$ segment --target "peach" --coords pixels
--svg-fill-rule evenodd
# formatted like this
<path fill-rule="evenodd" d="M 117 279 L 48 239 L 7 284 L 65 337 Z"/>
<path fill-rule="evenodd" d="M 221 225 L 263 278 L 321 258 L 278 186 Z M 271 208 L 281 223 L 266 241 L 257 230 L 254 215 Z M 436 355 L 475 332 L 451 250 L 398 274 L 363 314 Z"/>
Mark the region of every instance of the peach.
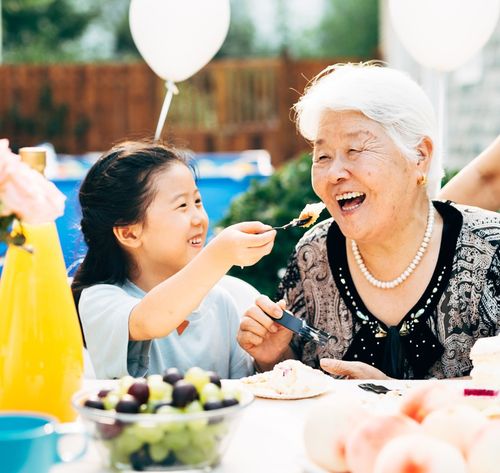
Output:
<path fill-rule="evenodd" d="M 351 473 L 372 473 L 376 457 L 385 444 L 394 438 L 400 435 L 418 432 L 420 428 L 419 424 L 407 417 L 400 414 L 390 414 L 375 416 L 366 420 L 357 426 L 348 437 L 346 443 L 346 455 L 347 465 Z"/>
<path fill-rule="evenodd" d="M 469 473 L 498 473 L 500 470 L 500 420 L 491 420 L 481 428 L 473 440 L 466 454 L 468 469 Z"/>
<path fill-rule="evenodd" d="M 457 448 L 441 440 L 422 434 L 411 434 L 401 436 L 387 443 L 376 459 L 375 464 L 373 469 L 373 473 L 467 473 L 465 460 Z"/>
<path fill-rule="evenodd" d="M 331 472 L 343 472 L 347 470 L 345 458 L 345 442 L 349 433 L 358 423 L 371 415 L 361 404 L 359 400 L 345 397 L 332 396 L 315 404 L 307 415 L 304 430 L 304 436 L 306 451 L 310 459 L 319 466 Z"/>
<path fill-rule="evenodd" d="M 455 446 L 464 454 L 476 434 L 488 421 L 485 415 L 476 409 L 469 406 L 457 404 L 431 412 L 422 422 L 422 426 L 425 433 L 445 441 Z"/>
<path fill-rule="evenodd" d="M 420 423 L 431 411 L 450 405 L 450 403 L 459 402 L 461 398 L 460 392 L 456 389 L 454 389 L 442 382 L 438 381 L 434 382 L 428 382 L 409 391 L 401 400 L 400 411 Z"/>

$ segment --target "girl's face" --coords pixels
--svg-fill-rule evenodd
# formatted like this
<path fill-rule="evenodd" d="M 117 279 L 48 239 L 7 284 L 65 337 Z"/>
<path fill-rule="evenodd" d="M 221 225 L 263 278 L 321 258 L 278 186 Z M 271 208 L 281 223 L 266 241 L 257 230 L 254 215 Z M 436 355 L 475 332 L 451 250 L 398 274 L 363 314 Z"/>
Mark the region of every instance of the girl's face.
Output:
<path fill-rule="evenodd" d="M 181 269 L 199 253 L 205 244 L 208 226 L 208 217 L 204 209 L 200 194 L 191 171 L 187 166 L 181 163 L 176 163 L 156 176 L 154 184 L 156 191 L 156 196 L 147 210 L 140 234 L 141 244 L 140 251 L 137 256 L 140 269 L 161 273 L 166 277 L 173 275 Z"/>

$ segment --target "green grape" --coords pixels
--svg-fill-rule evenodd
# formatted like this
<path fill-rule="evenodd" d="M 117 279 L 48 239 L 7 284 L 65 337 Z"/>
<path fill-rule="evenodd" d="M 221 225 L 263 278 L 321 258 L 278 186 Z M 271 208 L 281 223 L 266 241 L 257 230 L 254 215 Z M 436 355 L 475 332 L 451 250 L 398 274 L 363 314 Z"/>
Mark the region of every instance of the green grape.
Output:
<path fill-rule="evenodd" d="M 131 427 L 127 427 L 121 435 L 117 437 L 115 441 L 115 445 L 119 450 L 125 454 L 129 454 L 134 452 L 140 449 L 143 445 L 143 441 L 136 436 L 131 430 Z"/>
<path fill-rule="evenodd" d="M 222 422 L 210 424 L 207 426 L 207 430 L 213 435 L 217 438 L 219 439 L 223 438 L 227 434 L 229 429 L 229 425 L 226 422 L 222 421 Z"/>
<path fill-rule="evenodd" d="M 118 390 L 120 398 L 122 395 L 127 393 L 130 387 L 135 381 L 134 377 L 128 376 L 123 376 L 119 381 Z"/>
<path fill-rule="evenodd" d="M 212 432 L 208 429 L 204 429 L 196 432 L 192 432 L 191 437 L 191 443 L 193 447 L 199 448 L 205 452 L 209 457 L 212 451 L 216 448 L 217 444 L 216 440 Z"/>
<path fill-rule="evenodd" d="M 208 373 L 202 369 L 198 367 L 191 367 L 186 373 L 184 377 L 185 381 L 194 385 L 199 394 L 204 386 L 210 382 L 210 377 Z"/>
<path fill-rule="evenodd" d="M 149 449 L 149 453 L 153 461 L 157 463 L 161 462 L 170 454 L 170 450 L 163 439 L 158 442 L 150 444 Z"/>
<path fill-rule="evenodd" d="M 185 426 L 185 423 L 181 421 L 169 421 L 167 422 L 161 422 L 159 425 L 164 432 L 175 432 L 184 430 Z M 170 406 L 162 406 L 157 410 L 157 414 L 181 414 L 183 410 Z"/>
<path fill-rule="evenodd" d="M 196 465 L 200 464 L 211 465 L 217 462 L 218 458 L 218 454 L 217 450 L 213 448 L 201 447 L 190 444 L 190 445 L 181 449 L 176 450 L 175 454 L 178 460 L 183 464 Z"/>
<path fill-rule="evenodd" d="M 172 396 L 173 386 L 163 381 L 163 377 L 160 375 L 152 375 L 147 378 L 147 380 L 150 392 L 149 401 L 161 401 L 165 400 L 167 401 L 171 400 Z"/>
<path fill-rule="evenodd" d="M 207 383 L 202 389 L 200 393 L 200 400 L 202 404 L 204 404 L 209 401 L 221 401 L 223 398 L 221 389 L 217 385 L 212 383 Z"/>
<path fill-rule="evenodd" d="M 104 406 L 106 410 L 110 410 L 115 409 L 116 406 L 120 399 L 120 397 L 119 393 L 115 391 L 112 391 L 106 395 L 103 399 Z"/>
<path fill-rule="evenodd" d="M 164 442 L 166 446 L 171 449 L 175 452 L 180 449 L 186 448 L 190 442 L 190 435 L 188 430 L 184 429 L 176 432 L 170 432 L 165 434 L 164 438 Z"/>
<path fill-rule="evenodd" d="M 160 441 L 163 437 L 163 429 L 158 425 L 145 422 L 136 422 L 130 429 L 133 435 L 134 435 L 143 442 L 154 443 Z"/>
<path fill-rule="evenodd" d="M 111 465 L 116 467 L 117 462 L 118 463 L 127 464 L 129 463 L 129 453 L 119 448 L 119 445 L 115 442 L 113 442 L 109 447 L 110 461 Z"/>
<path fill-rule="evenodd" d="M 226 386 L 222 386 L 222 395 L 223 399 L 229 399 L 233 398 L 239 401 L 240 403 L 241 399 L 241 391 L 233 387 Z"/>
<path fill-rule="evenodd" d="M 204 418 L 193 420 L 186 421 L 186 423 L 189 430 L 195 431 L 203 429 L 208 423 L 208 419 Z M 188 404 L 184 410 L 186 414 L 201 412 L 203 412 L 203 407 L 199 401 L 194 401 Z"/>

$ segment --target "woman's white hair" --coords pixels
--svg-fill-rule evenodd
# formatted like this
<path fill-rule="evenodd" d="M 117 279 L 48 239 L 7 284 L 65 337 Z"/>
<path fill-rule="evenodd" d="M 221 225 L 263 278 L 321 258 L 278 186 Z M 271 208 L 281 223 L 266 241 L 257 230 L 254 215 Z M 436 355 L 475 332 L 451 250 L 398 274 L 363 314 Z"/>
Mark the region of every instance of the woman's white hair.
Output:
<path fill-rule="evenodd" d="M 351 110 L 359 111 L 382 126 L 406 158 L 413 160 L 418 160 L 417 147 L 424 137 L 431 138 L 433 145 L 432 159 L 427 176 L 428 180 L 427 193 L 431 198 L 436 195 L 440 187 L 442 173 L 440 150 L 436 149 L 437 143 L 437 124 L 433 106 L 421 87 L 404 72 L 382 66 L 377 62 L 353 64 L 339 64 L 328 67 L 319 74 L 306 89 L 304 94 L 294 106 L 297 126 L 303 137 L 312 141 L 316 140 L 321 115 L 328 110 L 340 111 Z"/>

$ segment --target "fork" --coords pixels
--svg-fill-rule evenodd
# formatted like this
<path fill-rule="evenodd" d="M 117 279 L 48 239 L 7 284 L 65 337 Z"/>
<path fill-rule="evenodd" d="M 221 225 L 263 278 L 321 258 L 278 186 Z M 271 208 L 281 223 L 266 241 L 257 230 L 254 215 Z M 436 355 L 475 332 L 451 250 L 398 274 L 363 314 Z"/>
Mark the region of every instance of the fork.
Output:
<path fill-rule="evenodd" d="M 382 385 L 372 384 L 374 383 L 363 383 L 358 385 L 358 387 L 366 391 L 371 392 L 378 394 L 385 394 L 391 391 L 392 390 Z"/>
<path fill-rule="evenodd" d="M 314 327 L 305 322 L 305 320 L 297 318 L 290 312 L 286 310 L 283 310 L 283 314 L 281 318 L 278 319 L 271 317 L 275 322 L 287 328 L 308 341 L 313 341 L 322 347 L 326 345 L 328 341 L 334 336 L 320 329 Z"/>
<path fill-rule="evenodd" d="M 299 220 L 295 219 L 288 223 L 282 226 L 272 227 L 273 229 L 278 230 L 296 227 L 298 226 L 302 226 L 308 223 L 312 218 L 312 215 L 307 217 Z"/>

